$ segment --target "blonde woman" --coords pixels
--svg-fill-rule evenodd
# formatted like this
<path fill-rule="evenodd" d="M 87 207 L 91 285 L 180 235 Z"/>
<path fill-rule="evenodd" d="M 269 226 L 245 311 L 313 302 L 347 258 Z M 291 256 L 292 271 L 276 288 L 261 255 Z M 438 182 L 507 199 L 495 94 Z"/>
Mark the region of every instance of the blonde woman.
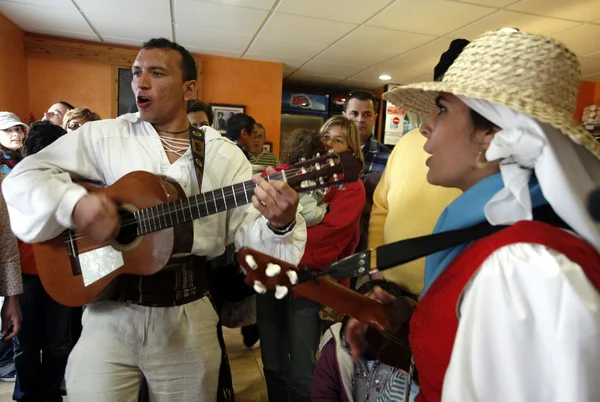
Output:
<path fill-rule="evenodd" d="M 319 304 L 310 300 L 289 295 L 282 300 L 276 300 L 272 292 L 264 295 L 257 295 L 257 321 L 261 343 L 261 353 L 269 398 L 271 402 L 290 401 L 310 401 L 313 373 L 316 362 L 315 355 L 318 349 L 320 334 Z M 307 265 L 316 271 L 325 269 L 334 262 L 353 253 L 359 240 L 359 218 L 365 202 L 365 190 L 362 182 L 358 180 L 354 182 L 344 184 L 345 189 L 331 188 L 325 196 L 323 202 L 328 204 L 328 211 L 319 224 L 307 228 L 307 240 L 304 254 L 299 265 Z M 342 116 L 337 116 L 328 120 L 321 129 L 321 140 L 330 148 L 337 152 L 351 151 L 362 160 L 359 137 L 356 125 L 350 120 Z M 296 135 L 303 135 L 300 130 Z"/>
<path fill-rule="evenodd" d="M 86 108 L 75 108 L 66 112 L 63 122 L 63 128 L 69 132 L 75 131 L 83 125 L 88 122 L 94 121 L 101 120 L 101 117 L 96 113 Z"/>
<path fill-rule="evenodd" d="M 522 32 L 498 32 L 484 34 L 466 47 L 440 82 L 410 84 L 385 94 L 384 98 L 401 108 L 427 116 L 420 130 L 427 139 L 424 150 L 431 155 L 427 160 L 429 183 L 465 191 L 445 209 L 437 222 L 434 233 L 466 228 L 482 223 L 509 226 L 480 240 L 440 251 L 427 257 L 425 268 L 425 286 L 410 326 L 410 342 L 419 376 L 420 401 L 600 401 L 600 384 L 596 378 L 600 365 L 600 226 L 592 221 L 585 207 L 589 192 L 600 186 L 600 144 L 573 119 L 580 77 L 580 65 L 576 55 L 555 39 Z M 355 356 L 359 355 L 364 327 L 353 321 L 349 338 Z"/>

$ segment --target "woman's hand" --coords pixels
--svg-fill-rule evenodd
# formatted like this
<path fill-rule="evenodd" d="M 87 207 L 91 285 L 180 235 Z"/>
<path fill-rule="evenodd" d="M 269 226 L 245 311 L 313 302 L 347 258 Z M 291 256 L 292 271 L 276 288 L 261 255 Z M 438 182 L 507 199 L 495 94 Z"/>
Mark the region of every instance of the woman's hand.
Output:
<path fill-rule="evenodd" d="M 348 323 L 345 330 L 345 337 L 351 349 L 352 357 L 354 362 L 357 362 L 367 349 L 368 348 L 368 344 L 366 340 L 366 335 L 368 326 L 355 319 L 351 318 Z M 396 298 L 383 290 L 379 287 L 377 285 L 368 296 L 373 299 L 378 301 L 383 304 L 392 304 Z"/>

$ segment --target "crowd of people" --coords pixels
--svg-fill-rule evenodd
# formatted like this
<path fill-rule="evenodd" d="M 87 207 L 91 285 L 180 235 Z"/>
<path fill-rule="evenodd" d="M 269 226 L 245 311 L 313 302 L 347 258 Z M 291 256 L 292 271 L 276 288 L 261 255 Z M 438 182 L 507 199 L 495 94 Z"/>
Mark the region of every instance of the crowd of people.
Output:
<path fill-rule="evenodd" d="M 260 348 L 269 401 L 531 401 L 600 400 L 600 389 L 593 377 L 600 363 L 599 333 L 600 329 L 600 226 L 592 221 L 585 207 L 587 194 L 600 186 L 600 145 L 573 118 L 581 72 L 576 55 L 554 39 L 528 33 L 492 31 L 471 42 L 455 39 L 435 67 L 432 82 L 404 85 L 383 95 L 385 99 L 404 109 L 420 127 L 404 135 L 392 151 L 372 136 L 379 109 L 378 99 L 369 90 L 352 90 L 345 99 L 343 115 L 330 117 L 318 131 L 296 130 L 283 145 L 279 157 L 266 148 L 266 128 L 246 113 L 215 119 L 211 104 L 195 99 L 197 71 L 194 59 L 186 49 L 164 37 L 144 43 L 132 67 L 135 104 L 130 113 L 104 121 L 93 111 L 60 101 L 50 107 L 41 121 L 27 125 L 11 112 L 0 112 L 1 191 L 0 206 L 2 326 L 2 376 L 16 379 L 13 398 L 18 401 L 60 401 L 66 393 L 70 401 L 233 401 L 235 397 L 221 324 L 240 328 L 246 348 Z M 252 180 L 255 185 L 251 203 L 193 221 L 193 248 L 165 270 L 150 276 L 120 275 L 110 294 L 81 308 L 63 307 L 46 293 L 37 272 L 32 243 L 50 240 L 69 228 L 100 243 L 113 240 L 121 227 L 118 206 L 104 194 L 88 192 L 75 181 L 86 180 L 108 186 L 137 169 L 173 178 L 189 196 Z M 293 292 L 281 296 L 247 287 L 234 254 L 243 245 L 317 273 L 358 252 L 416 237 L 434 252 L 390 269 L 338 282 L 388 306 L 389 323 L 394 335 L 385 348 L 374 347 L 366 324 Z M 276 173 L 326 152 L 350 152 L 363 167 L 356 180 L 300 195 L 284 181 L 269 178 Z M 411 360 L 397 367 L 391 355 L 409 352 Z M 244 309 L 245 317 L 232 323 L 229 307 Z M 430 236 L 452 231 L 460 240 Z M 391 258 L 401 258 L 405 251 L 400 244 Z M 485 235 L 475 234 L 482 226 L 488 229 Z"/>

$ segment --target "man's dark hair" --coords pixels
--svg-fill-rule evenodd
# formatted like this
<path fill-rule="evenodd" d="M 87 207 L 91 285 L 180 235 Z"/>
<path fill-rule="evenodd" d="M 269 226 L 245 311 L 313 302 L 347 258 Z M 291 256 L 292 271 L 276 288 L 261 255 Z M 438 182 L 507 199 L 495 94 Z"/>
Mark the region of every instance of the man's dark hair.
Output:
<path fill-rule="evenodd" d="M 75 107 L 69 103 L 61 100 L 61 101 L 56 102 L 64 106 L 69 110 L 71 110 L 75 109 Z"/>
<path fill-rule="evenodd" d="M 250 133 L 254 130 L 255 120 L 251 116 L 241 113 L 237 113 L 239 114 L 235 114 L 227 120 L 226 131 L 226 136 L 230 139 L 234 141 L 238 140 L 241 134 L 242 129 L 246 129 Z"/>
<path fill-rule="evenodd" d="M 210 105 L 200 100 L 189 100 L 187 104 L 187 113 L 198 112 L 203 112 L 207 115 L 209 125 L 212 126 L 214 119 L 214 113 Z"/>
<path fill-rule="evenodd" d="M 24 147 L 23 152 L 24 156 L 32 155 L 40 151 L 55 141 L 62 136 L 67 133 L 63 128 L 48 121 L 36 121 L 31 125 L 28 133 L 24 140 Z"/>
<path fill-rule="evenodd" d="M 361 101 L 366 101 L 371 100 L 373 104 L 375 113 L 379 112 L 378 111 L 378 102 L 375 96 L 372 92 L 367 90 L 357 89 L 358 90 L 353 90 L 349 93 L 344 102 L 344 111 L 346 111 L 349 103 L 351 99 L 357 99 Z"/>
<path fill-rule="evenodd" d="M 161 37 L 162 38 L 153 38 L 143 44 L 141 49 L 168 49 L 176 51 L 180 54 L 182 58 L 181 62 L 182 78 L 184 82 L 197 79 L 197 72 L 195 60 L 189 51 L 177 43 Z"/>

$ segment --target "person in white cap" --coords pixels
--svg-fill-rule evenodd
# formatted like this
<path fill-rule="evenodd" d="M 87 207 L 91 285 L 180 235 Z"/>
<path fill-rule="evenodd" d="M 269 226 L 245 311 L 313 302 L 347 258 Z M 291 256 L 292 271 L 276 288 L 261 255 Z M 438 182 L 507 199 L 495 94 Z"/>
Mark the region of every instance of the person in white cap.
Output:
<path fill-rule="evenodd" d="M 440 82 L 418 83 L 401 87 L 385 94 L 384 98 L 401 108 L 427 116 L 421 130 L 426 139 L 428 181 L 433 184 L 461 189 L 465 192 L 445 209 L 437 222 L 434 233 L 466 228 L 482 223 L 506 227 L 480 240 L 440 251 L 427 257 L 425 268 L 425 287 L 410 324 L 410 344 L 418 373 L 420 392 L 416 401 L 600 401 L 600 383 L 596 378 L 600 365 L 600 226 L 592 221 L 585 206 L 588 194 L 600 185 L 600 144 L 573 120 L 581 72 L 577 55 L 554 39 L 522 32 L 496 32 L 485 33 L 465 48 Z M 364 326 L 353 321 L 348 338 L 357 356 L 363 343 Z"/>
<path fill-rule="evenodd" d="M 25 123 L 22 123 L 18 117 L 13 113 L 12 112 L 0 112 L 0 152 L 1 156 L 0 161 L 0 168 L 2 172 L 6 174 L 10 172 L 17 162 L 22 159 L 21 155 L 19 151 L 23 146 L 23 139 L 27 133 L 28 127 Z"/>

